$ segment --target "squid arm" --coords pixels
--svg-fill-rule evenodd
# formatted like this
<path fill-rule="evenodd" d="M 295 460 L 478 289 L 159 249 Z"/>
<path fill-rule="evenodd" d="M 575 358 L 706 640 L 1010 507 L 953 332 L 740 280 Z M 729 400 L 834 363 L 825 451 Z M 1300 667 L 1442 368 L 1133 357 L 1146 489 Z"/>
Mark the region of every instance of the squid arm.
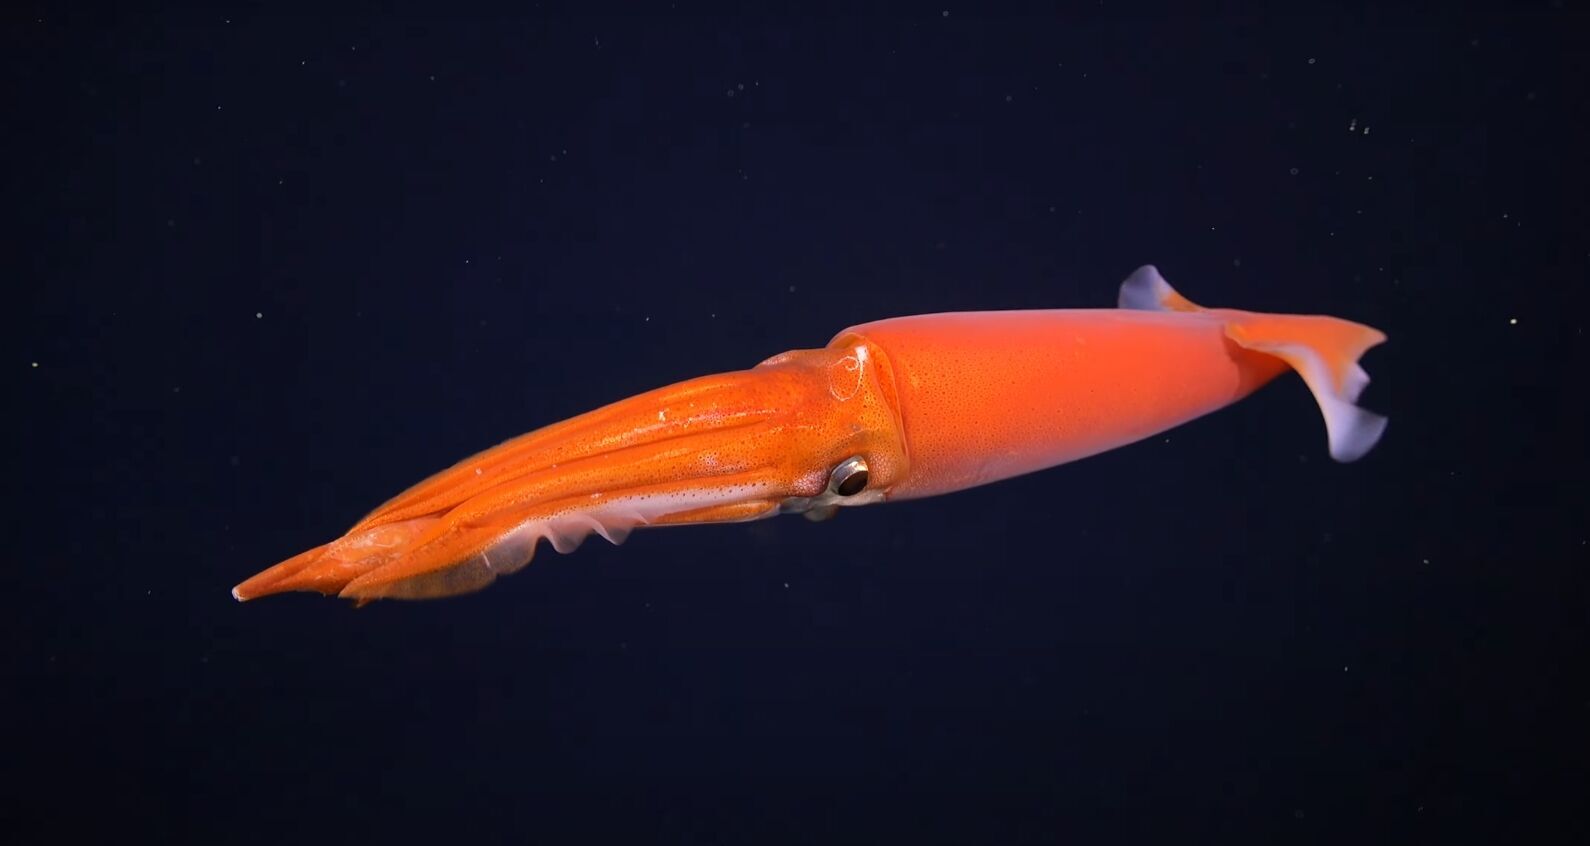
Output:
<path fill-rule="evenodd" d="M 1327 316 L 1269 314 L 1200 307 L 1173 290 L 1152 266 L 1144 266 L 1122 283 L 1117 308 L 943 313 L 883 320 L 848 328 L 824 348 L 786 352 L 747 370 L 692 379 L 632 397 L 501 443 L 413 486 L 359 521 L 341 537 L 268 568 L 232 589 L 238 601 L 289 591 L 315 591 L 363 603 L 382 598 L 418 599 L 469 593 L 527 565 L 541 540 L 567 553 L 592 533 L 618 544 L 636 527 L 742 522 L 791 512 L 822 520 L 842 507 L 944 494 L 1062 464 L 1140 440 L 1235 402 L 1289 369 L 1301 375 L 1323 411 L 1330 454 L 1341 462 L 1359 458 L 1378 441 L 1387 421 L 1354 404 L 1369 379 L 1356 361 L 1386 336 L 1370 327 Z"/>

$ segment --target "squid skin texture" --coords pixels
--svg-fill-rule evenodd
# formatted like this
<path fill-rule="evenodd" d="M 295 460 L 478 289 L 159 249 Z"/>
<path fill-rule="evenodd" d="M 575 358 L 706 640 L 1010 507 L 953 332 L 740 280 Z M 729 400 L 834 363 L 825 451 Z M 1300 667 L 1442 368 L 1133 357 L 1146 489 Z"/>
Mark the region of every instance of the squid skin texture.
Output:
<path fill-rule="evenodd" d="M 844 329 L 826 348 L 785 352 L 746 370 L 692 379 L 641 394 L 523 435 L 466 459 L 399 494 L 335 540 L 270 567 L 233 588 L 239 601 L 287 591 L 314 591 L 363 603 L 382 598 L 428 598 L 472 592 L 527 564 L 542 539 L 566 553 L 594 532 L 618 544 L 636 527 L 748 521 L 796 511 L 820 520 L 839 507 L 940 495 L 1055 466 L 1139 441 L 1236 402 L 1289 370 L 1301 375 L 1321 407 L 1332 457 L 1353 461 L 1375 446 L 1387 421 L 1355 404 L 1368 379 L 1357 359 L 1386 337 L 1374 328 L 1328 316 L 1268 314 L 1198 306 L 1172 289 L 1151 265 L 1122 283 L 1118 308 L 940 313 L 888 319 Z M 867 474 L 859 492 L 830 484 L 835 468 L 858 459 Z"/>

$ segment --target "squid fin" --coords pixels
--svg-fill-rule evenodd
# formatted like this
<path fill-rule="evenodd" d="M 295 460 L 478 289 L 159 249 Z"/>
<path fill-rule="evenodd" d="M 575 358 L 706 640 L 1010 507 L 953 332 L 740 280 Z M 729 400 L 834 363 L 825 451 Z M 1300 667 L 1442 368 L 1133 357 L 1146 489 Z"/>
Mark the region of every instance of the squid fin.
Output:
<path fill-rule="evenodd" d="M 1118 308 L 1136 310 L 1195 312 L 1204 309 L 1174 290 L 1160 274 L 1154 265 L 1144 265 L 1128 277 L 1121 285 L 1118 297 Z"/>
<path fill-rule="evenodd" d="M 1277 357 L 1293 368 L 1304 380 L 1319 405 L 1326 424 L 1330 454 L 1337 461 L 1350 462 L 1362 457 L 1378 443 L 1387 425 L 1387 418 L 1356 406 L 1357 399 L 1371 379 L 1357 361 L 1366 350 L 1384 341 L 1385 335 L 1371 327 L 1328 316 L 1254 314 L 1251 318 L 1227 323 L 1226 336 L 1241 347 Z"/>
<path fill-rule="evenodd" d="M 1387 418 L 1359 407 L 1355 402 L 1371 379 L 1357 361 L 1369 349 L 1385 341 L 1387 335 L 1372 327 L 1329 316 L 1271 314 L 1223 309 L 1205 309 L 1179 294 L 1150 264 L 1134 272 L 1121 286 L 1118 302 L 1121 308 L 1185 312 L 1204 312 L 1223 319 L 1225 335 L 1239 347 L 1275 357 L 1286 363 L 1303 378 L 1320 408 L 1326 425 L 1330 455 L 1339 462 L 1351 462 L 1363 456 L 1377 444 L 1388 424 Z"/>

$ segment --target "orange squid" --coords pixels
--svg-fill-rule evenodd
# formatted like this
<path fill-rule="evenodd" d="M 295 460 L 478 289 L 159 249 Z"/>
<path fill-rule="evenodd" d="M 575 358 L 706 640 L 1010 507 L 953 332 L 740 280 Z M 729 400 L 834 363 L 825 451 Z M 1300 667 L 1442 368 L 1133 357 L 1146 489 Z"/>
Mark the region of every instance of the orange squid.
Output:
<path fill-rule="evenodd" d="M 542 539 L 563 553 L 594 532 L 618 544 L 636 527 L 751 521 L 789 512 L 823 520 L 838 508 L 949 493 L 1066 463 L 1135 442 L 1236 402 L 1289 369 L 1301 375 L 1323 413 L 1330 454 L 1339 461 L 1355 461 L 1379 441 L 1387 420 L 1354 404 L 1368 380 L 1357 359 L 1386 337 L 1374 328 L 1328 316 L 1283 315 L 1200 307 L 1178 294 L 1152 266 L 1144 266 L 1121 284 L 1117 308 L 943 313 L 882 320 L 845 329 L 824 348 L 783 353 L 747 370 L 702 377 L 653 390 L 519 436 L 422 481 L 363 518 L 340 538 L 264 570 L 232 589 L 238 601 L 289 591 L 316 591 L 357 601 L 433 598 L 472 592 L 526 565 Z"/>

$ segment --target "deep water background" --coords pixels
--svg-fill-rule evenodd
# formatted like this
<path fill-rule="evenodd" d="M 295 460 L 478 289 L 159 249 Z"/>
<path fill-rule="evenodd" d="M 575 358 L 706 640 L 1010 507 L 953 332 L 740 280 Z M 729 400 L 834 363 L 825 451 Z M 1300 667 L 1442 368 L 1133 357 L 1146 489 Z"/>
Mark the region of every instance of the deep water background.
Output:
<path fill-rule="evenodd" d="M 1270 14 L 1195 14 L 1107 1 L 1002 16 L 943 4 L 878 14 L 725 15 L 687 3 L 643 17 L 585 17 L 545 7 L 479 17 L 444 8 L 296 16 L 257 4 L 162 15 L 37 6 L 5 13 L 5 252 L 12 438 L 3 759 L 0 816 L 10 842 L 506 842 L 1586 842 L 1586 544 L 1586 14 L 1562 4 L 1514 3 L 1420 15 L 1342 4 Z M 595 540 L 464 599 L 359 609 L 306 594 L 236 605 L 227 589 L 262 567 L 328 539 L 407 484 L 501 439 L 658 385 L 821 344 L 852 322 L 936 310 L 1110 306 L 1123 276 L 1150 261 L 1194 300 L 1261 310 L 1333 313 L 1382 327 L 1392 341 L 1369 354 L 1367 404 L 1393 420 L 1382 446 L 1357 465 L 1330 462 L 1319 415 L 1301 382 L 1289 377 L 1239 405 L 1129 449 L 958 495 L 804 520 L 639 533 L 620 549 Z"/>

